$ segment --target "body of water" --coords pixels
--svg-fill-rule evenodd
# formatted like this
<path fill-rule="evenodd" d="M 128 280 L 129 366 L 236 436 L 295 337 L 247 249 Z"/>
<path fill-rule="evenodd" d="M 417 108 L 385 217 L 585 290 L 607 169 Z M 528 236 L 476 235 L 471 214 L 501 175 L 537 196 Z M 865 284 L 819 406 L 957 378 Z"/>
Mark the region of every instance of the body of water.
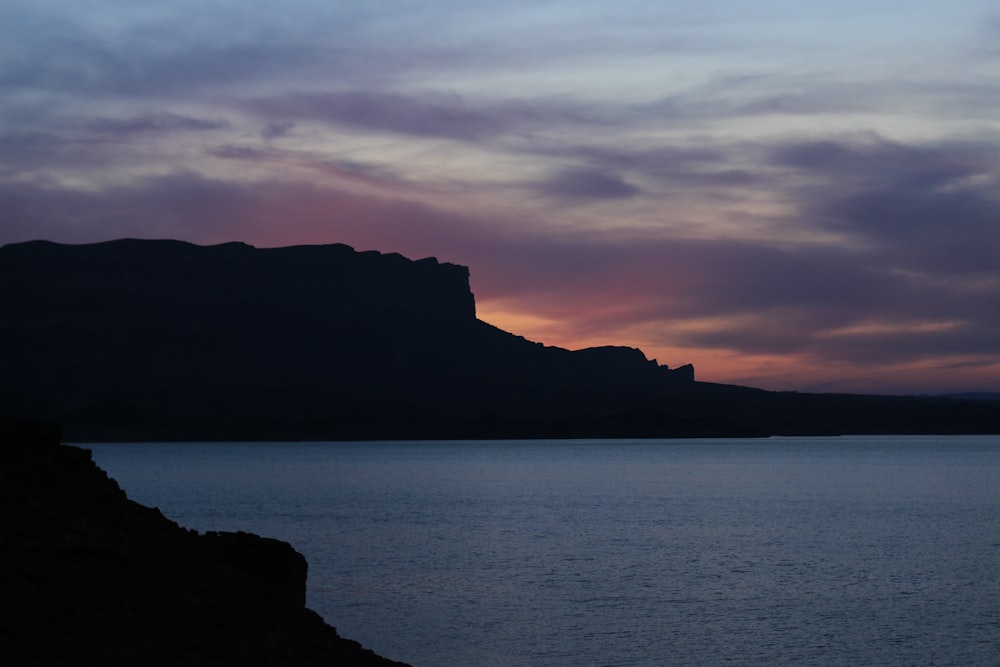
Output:
<path fill-rule="evenodd" d="M 95 459 L 137 502 L 158 507 L 171 519 L 196 530 L 244 530 L 288 541 L 309 559 L 308 604 L 343 634 L 388 657 L 424 667 L 631 665 L 1000 665 L 1000 437 L 845 437 L 742 440 L 108 444 L 90 445 Z"/>

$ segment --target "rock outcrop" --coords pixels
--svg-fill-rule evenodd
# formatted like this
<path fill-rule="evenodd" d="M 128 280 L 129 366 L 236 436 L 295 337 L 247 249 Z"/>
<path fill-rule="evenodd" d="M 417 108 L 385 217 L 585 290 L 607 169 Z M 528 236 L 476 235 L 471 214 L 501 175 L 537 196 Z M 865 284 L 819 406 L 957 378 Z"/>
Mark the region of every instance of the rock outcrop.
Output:
<path fill-rule="evenodd" d="M 0 587 L 4 622 L 0 623 L 0 665 L 332 665 L 387 666 L 403 664 L 387 660 L 342 637 L 305 606 L 306 559 L 285 543 L 244 533 L 196 533 L 180 527 L 156 510 L 130 501 L 116 483 L 93 463 L 87 450 L 60 444 L 58 428 L 0 419 Z"/>

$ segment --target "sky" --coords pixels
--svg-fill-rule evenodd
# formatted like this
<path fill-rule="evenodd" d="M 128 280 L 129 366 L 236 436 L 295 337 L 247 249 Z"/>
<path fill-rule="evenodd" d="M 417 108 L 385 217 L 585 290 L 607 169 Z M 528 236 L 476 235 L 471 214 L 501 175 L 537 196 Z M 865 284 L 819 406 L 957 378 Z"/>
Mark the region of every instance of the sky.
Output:
<path fill-rule="evenodd" d="M 1000 10 L 994 1 L 621 0 L 609 1 L 296 0 L 280 3 L 251 0 L 3 0 L 0 4 L 0 244 L 37 239 L 79 244 L 121 238 L 174 238 L 202 244 L 242 241 L 259 247 L 333 243 L 467 265 L 480 319 L 532 340 L 572 348 L 628 344 L 671 368 L 692 362 L 698 379 L 780 390 L 910 394 L 1000 390 Z"/>

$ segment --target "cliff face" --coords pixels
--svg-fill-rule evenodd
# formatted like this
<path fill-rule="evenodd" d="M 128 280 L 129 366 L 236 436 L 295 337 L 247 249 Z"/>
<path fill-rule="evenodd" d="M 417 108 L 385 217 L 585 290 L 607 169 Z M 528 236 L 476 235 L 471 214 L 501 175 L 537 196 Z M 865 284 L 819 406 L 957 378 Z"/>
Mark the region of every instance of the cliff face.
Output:
<path fill-rule="evenodd" d="M 344 245 L 297 247 L 259 250 L 242 244 L 201 247 L 179 242 L 127 240 L 83 246 L 69 246 L 38 242 L 0 247 L 0 304 L 6 316 L 0 342 L 19 354 L 2 356 L 7 381 L 55 403 L 99 408 L 100 401 L 132 403 L 139 410 L 183 404 L 185 414 L 199 402 L 220 411 L 224 405 L 211 405 L 227 395 L 244 403 L 277 386 L 283 393 L 379 378 L 406 360 L 427 367 L 450 334 L 460 335 L 476 318 L 467 269 L 430 260 L 412 262 L 399 256 L 356 252 Z"/>
<path fill-rule="evenodd" d="M 441 325 L 476 318 L 467 268 L 429 258 L 413 262 L 397 254 L 358 252 L 343 244 L 259 249 L 239 242 L 200 247 L 183 241 L 122 240 L 85 245 L 68 245 L 39 241 L 0 246 L 0 272 L 25 281 L 11 287 L 4 297 L 27 309 L 45 304 L 56 309 L 36 310 L 37 316 L 58 316 L 56 310 L 92 319 L 112 316 L 124 323 L 141 318 L 160 318 L 154 323 L 190 333 L 192 324 L 185 328 L 170 320 L 172 315 L 197 315 L 208 327 L 221 315 L 244 318 L 244 324 L 264 324 L 276 314 L 333 323 L 362 314 L 371 317 L 406 314 Z"/>
<path fill-rule="evenodd" d="M 86 450 L 61 445 L 56 428 L 0 419 L 0 577 L 5 621 L 0 625 L 0 664 L 21 665 L 396 665 L 341 637 L 304 606 L 306 561 L 286 543 L 243 533 L 193 533 L 164 518 L 159 511 L 130 502 L 117 484 L 93 464 Z"/>

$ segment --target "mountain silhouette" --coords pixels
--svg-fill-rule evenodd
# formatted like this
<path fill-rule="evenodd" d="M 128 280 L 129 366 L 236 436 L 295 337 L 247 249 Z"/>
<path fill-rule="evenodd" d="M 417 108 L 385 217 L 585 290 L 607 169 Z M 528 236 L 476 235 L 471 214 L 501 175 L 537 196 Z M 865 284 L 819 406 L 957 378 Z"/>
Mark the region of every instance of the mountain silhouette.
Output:
<path fill-rule="evenodd" d="M 396 254 L 357 251 L 343 244 L 260 249 L 239 242 L 203 247 L 178 241 L 121 240 L 83 246 L 38 241 L 2 246 L 0 256 L 0 414 L 59 422 L 68 440 L 477 438 L 502 437 L 664 437 L 860 433 L 1000 433 L 1000 403 L 983 400 L 789 393 L 697 382 L 692 367 L 667 368 L 629 347 L 603 347 L 572 351 L 532 342 L 477 319 L 467 268 L 430 258 L 413 261 Z"/>

